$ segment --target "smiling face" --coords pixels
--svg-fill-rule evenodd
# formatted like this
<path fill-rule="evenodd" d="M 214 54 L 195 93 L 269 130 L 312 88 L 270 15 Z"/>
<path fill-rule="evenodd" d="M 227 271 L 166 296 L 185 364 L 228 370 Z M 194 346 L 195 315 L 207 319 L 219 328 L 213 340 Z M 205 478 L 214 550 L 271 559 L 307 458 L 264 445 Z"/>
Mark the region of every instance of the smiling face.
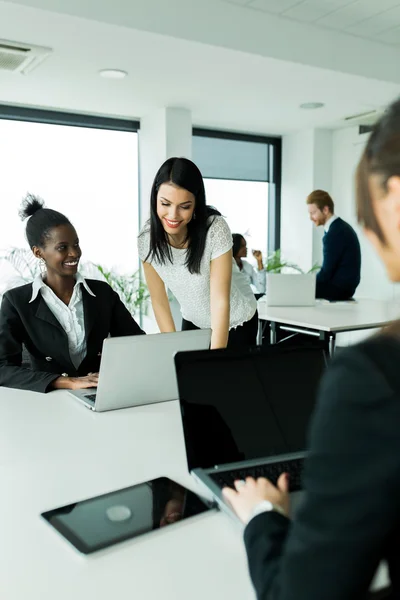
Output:
<path fill-rule="evenodd" d="M 165 231 L 170 235 L 185 235 L 188 223 L 192 220 L 195 207 L 195 198 L 193 194 L 183 188 L 178 187 L 170 183 L 164 183 L 159 188 L 157 196 L 157 215 L 161 222 Z"/>
<path fill-rule="evenodd" d="M 57 275 L 63 277 L 75 275 L 77 271 L 80 258 L 82 253 L 79 244 L 79 240 L 76 232 L 71 224 L 63 224 L 51 229 L 46 239 L 44 248 L 35 246 L 32 249 L 35 256 L 45 261 L 48 275 Z"/>
<path fill-rule="evenodd" d="M 325 206 L 321 211 L 316 204 L 308 204 L 308 209 L 310 220 L 313 221 L 316 226 L 323 226 L 332 215 L 327 206 Z"/>

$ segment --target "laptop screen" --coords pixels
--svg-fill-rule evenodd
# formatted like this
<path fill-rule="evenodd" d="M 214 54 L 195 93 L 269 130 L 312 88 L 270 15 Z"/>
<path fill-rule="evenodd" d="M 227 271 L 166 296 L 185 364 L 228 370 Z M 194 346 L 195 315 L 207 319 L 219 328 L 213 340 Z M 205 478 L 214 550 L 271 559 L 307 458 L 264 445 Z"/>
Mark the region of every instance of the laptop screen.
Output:
<path fill-rule="evenodd" d="M 218 465 L 305 450 L 308 425 L 314 407 L 318 385 L 326 363 L 324 351 L 319 348 L 286 348 L 278 346 L 261 347 L 237 350 L 222 350 L 178 353 L 175 358 L 184 433 L 189 470 L 199 467 L 208 468 Z"/>

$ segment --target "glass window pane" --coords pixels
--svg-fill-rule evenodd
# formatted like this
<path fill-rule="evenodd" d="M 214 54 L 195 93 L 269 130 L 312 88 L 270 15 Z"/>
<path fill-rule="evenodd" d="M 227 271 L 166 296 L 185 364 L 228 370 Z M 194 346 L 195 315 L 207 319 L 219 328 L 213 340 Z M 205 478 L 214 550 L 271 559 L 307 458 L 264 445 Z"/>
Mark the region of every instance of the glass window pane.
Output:
<path fill-rule="evenodd" d="M 248 259 L 252 261 L 251 250 L 261 250 L 265 258 L 268 246 L 268 192 L 269 184 L 265 182 L 239 181 L 212 179 L 205 179 L 205 184 L 207 203 L 217 208 L 226 219 L 233 233 L 240 233 L 246 237 L 249 251 Z"/>
<path fill-rule="evenodd" d="M 200 169 L 205 178 L 216 178 L 232 180 L 237 180 L 260 181 L 265 182 L 270 181 L 269 164 L 269 144 L 240 140 L 211 137 L 206 137 L 193 135 L 193 159 Z"/>
<path fill-rule="evenodd" d="M 0 221 L 0 251 L 12 247 L 28 248 L 24 235 L 25 224 L 20 221 L 18 211 L 22 198 L 28 191 L 43 197 L 48 207 L 64 213 L 76 227 L 80 239 L 83 254 L 82 261 L 91 261 L 130 274 L 138 269 L 136 241 L 138 230 L 138 154 L 137 133 L 5 120 L 0 120 L 0 163 L 2 167 L 2 176 L 0 180 L 0 193 L 2 208 L 2 217 Z M 0 291 L 4 286 L 0 280 Z"/>

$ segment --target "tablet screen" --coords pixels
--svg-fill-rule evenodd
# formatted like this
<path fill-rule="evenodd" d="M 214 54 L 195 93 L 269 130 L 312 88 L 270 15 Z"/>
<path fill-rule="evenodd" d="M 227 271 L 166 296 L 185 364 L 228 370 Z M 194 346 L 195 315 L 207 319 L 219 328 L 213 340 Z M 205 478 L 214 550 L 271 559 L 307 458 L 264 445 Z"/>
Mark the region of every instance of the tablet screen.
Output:
<path fill-rule="evenodd" d="M 167 478 L 160 478 L 78 502 L 42 513 L 43 517 L 81 552 L 88 554 L 114 544 L 172 524 L 208 510 L 208 506 L 195 494 Z"/>

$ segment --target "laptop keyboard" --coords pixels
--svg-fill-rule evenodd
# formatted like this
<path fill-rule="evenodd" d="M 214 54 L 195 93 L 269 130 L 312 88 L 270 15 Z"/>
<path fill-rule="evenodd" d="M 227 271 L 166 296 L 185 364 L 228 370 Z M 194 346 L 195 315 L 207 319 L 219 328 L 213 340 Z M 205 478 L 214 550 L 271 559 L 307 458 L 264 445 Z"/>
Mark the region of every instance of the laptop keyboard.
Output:
<path fill-rule="evenodd" d="M 303 463 L 303 458 L 283 461 L 276 463 L 271 463 L 227 471 L 211 473 L 208 474 L 214 482 L 221 488 L 226 486 L 230 487 L 234 487 L 234 480 L 244 480 L 249 476 L 255 478 L 264 477 L 270 480 L 275 486 L 280 475 L 284 472 L 289 474 L 289 485 L 290 491 L 297 491 L 303 488 L 301 482 Z"/>
<path fill-rule="evenodd" d="M 86 394 L 85 396 L 85 400 L 92 404 L 96 403 L 95 402 L 96 396 L 95 392 L 94 394 Z"/>

